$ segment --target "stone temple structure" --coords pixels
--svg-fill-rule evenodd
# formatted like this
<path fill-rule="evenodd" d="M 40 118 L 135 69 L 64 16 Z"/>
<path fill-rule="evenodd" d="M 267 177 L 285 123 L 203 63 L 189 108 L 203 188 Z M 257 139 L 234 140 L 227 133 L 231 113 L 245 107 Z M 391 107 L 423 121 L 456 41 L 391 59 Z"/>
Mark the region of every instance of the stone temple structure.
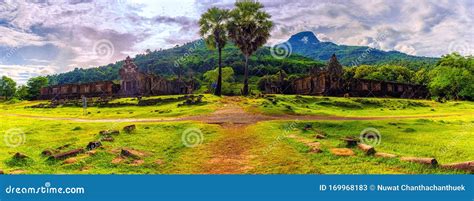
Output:
<path fill-rule="evenodd" d="M 163 77 L 145 73 L 139 71 L 139 68 L 135 65 L 130 57 L 127 57 L 122 67 L 119 71 L 120 80 L 120 84 L 116 84 L 111 81 L 103 81 L 79 84 L 66 84 L 46 87 L 41 89 L 40 99 L 75 99 L 83 97 L 81 96 L 92 97 L 132 97 L 158 95 L 185 94 L 189 94 L 193 92 L 195 86 L 193 81 L 185 81 L 180 78 L 173 80 L 169 80 Z"/>
<path fill-rule="evenodd" d="M 316 68 L 310 71 L 309 75 L 290 81 L 285 81 L 283 78 L 278 81 L 269 81 L 264 84 L 264 89 L 260 89 L 265 93 L 270 94 L 291 94 L 314 95 L 341 96 L 368 97 L 388 97 L 411 98 L 428 98 L 428 91 L 425 86 L 392 82 L 361 79 L 352 78 L 348 79 L 343 79 L 343 66 L 339 63 L 335 54 L 333 54 L 325 68 L 323 69 Z"/>
<path fill-rule="evenodd" d="M 191 82 L 186 82 L 179 78 L 176 80 L 168 80 L 159 76 L 156 76 L 152 74 L 147 74 L 140 72 L 138 68 L 132 61 L 130 57 L 127 57 L 123 66 L 120 70 L 119 74 L 121 78 L 120 96 L 130 96 L 153 95 L 180 94 L 187 94 L 192 93 L 195 85 Z"/>

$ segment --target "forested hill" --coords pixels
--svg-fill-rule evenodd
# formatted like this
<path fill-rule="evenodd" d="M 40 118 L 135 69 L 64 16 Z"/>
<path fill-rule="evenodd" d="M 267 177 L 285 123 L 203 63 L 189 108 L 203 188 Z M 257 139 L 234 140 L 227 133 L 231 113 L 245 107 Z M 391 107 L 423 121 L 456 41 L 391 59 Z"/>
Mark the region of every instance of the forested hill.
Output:
<path fill-rule="evenodd" d="M 204 42 L 201 39 L 184 45 L 164 50 L 157 50 L 137 55 L 133 60 L 142 72 L 147 72 L 171 78 L 177 77 L 180 74 L 186 77 L 193 75 L 196 79 L 205 72 L 217 67 L 218 60 L 217 51 L 207 49 Z M 262 47 L 251 58 L 249 62 L 251 75 L 262 76 L 268 74 L 276 74 L 281 67 L 288 73 L 295 74 L 307 72 L 311 67 L 321 67 L 325 65 L 325 62 L 318 61 L 294 54 L 288 57 L 282 59 L 273 57 L 268 47 Z M 49 81 L 49 85 L 72 83 L 80 83 L 109 80 L 119 80 L 118 72 L 124 61 L 119 61 L 114 64 L 93 68 L 86 68 L 88 69 L 78 68 L 69 72 L 48 76 Z M 233 67 L 236 75 L 242 75 L 244 66 L 244 58 L 238 49 L 231 44 L 228 44 L 223 51 L 222 57 L 224 66 L 229 66 Z"/>
<path fill-rule="evenodd" d="M 434 65 L 438 59 L 434 58 L 411 56 L 400 52 L 394 51 L 387 52 L 362 46 L 353 46 L 339 45 L 329 42 L 320 42 L 312 32 L 302 32 L 292 36 L 287 43 L 291 45 L 291 51 L 287 49 L 280 49 L 265 47 L 260 48 L 251 58 L 249 64 L 250 74 L 254 76 L 260 76 L 277 73 L 281 67 L 287 74 L 300 74 L 305 73 L 312 67 L 322 67 L 334 52 L 342 64 L 346 66 L 369 64 L 390 64 L 404 66 L 414 70 L 422 68 L 426 68 Z M 140 54 L 135 57 L 134 61 L 142 72 L 147 72 L 171 78 L 181 75 L 189 78 L 191 73 L 197 79 L 205 72 L 213 69 L 217 66 L 218 58 L 215 50 L 208 50 L 202 40 L 199 40 L 164 50 L 149 51 L 144 54 Z M 72 83 L 83 83 L 96 81 L 113 80 L 119 80 L 118 72 L 124 61 L 119 61 L 114 64 L 93 68 L 77 68 L 70 72 L 48 76 L 49 81 L 49 85 Z M 224 66 L 229 66 L 233 68 L 237 76 L 243 74 L 244 58 L 238 49 L 233 44 L 228 44 L 223 52 L 223 62 Z"/>
<path fill-rule="evenodd" d="M 340 45 L 330 42 L 322 42 L 317 39 L 313 32 L 307 32 L 301 32 L 294 35 L 285 43 L 280 44 L 283 47 L 289 44 L 291 47 L 292 53 L 299 54 L 316 60 L 327 61 L 334 52 L 337 56 L 339 61 L 342 65 L 350 66 L 366 64 L 370 65 L 379 64 L 388 64 L 401 65 L 409 68 L 415 70 L 426 66 L 435 64 L 440 59 L 436 58 L 411 56 L 397 51 L 384 51 L 364 46 L 354 46 Z"/>

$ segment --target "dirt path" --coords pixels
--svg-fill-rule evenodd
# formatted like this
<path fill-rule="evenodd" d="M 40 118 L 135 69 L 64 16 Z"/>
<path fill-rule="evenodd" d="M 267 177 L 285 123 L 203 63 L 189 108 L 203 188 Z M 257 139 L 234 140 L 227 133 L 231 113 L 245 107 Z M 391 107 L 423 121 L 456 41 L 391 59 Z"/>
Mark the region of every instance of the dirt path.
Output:
<path fill-rule="evenodd" d="M 203 166 L 204 174 L 239 174 L 244 173 L 253 168 L 249 163 L 252 157 L 249 152 L 256 143 L 258 139 L 253 133 L 248 130 L 246 126 L 242 125 L 234 125 L 226 124 L 222 126 L 224 127 L 223 134 L 220 139 L 209 145 L 211 149 L 212 155 L 211 159 L 206 162 Z"/>

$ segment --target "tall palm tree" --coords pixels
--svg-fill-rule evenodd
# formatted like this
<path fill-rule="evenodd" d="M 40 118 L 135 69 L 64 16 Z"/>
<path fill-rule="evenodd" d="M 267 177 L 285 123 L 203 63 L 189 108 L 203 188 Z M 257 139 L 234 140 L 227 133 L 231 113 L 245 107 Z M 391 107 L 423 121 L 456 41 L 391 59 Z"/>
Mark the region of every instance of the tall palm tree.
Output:
<path fill-rule="evenodd" d="M 227 24 L 229 16 L 229 10 L 221 9 L 214 7 L 207 10 L 207 12 L 201 15 L 201 19 L 199 20 L 200 30 L 200 34 L 204 39 L 208 48 L 213 49 L 217 48 L 218 52 L 218 77 L 215 95 L 221 96 L 222 92 L 222 50 L 225 46 L 227 41 Z"/>
<path fill-rule="evenodd" d="M 236 8 L 231 11 L 228 27 L 229 36 L 235 44 L 241 51 L 245 58 L 244 81 L 244 87 L 242 90 L 242 95 L 249 95 L 248 80 L 248 59 L 257 49 L 265 44 L 270 36 L 270 32 L 273 26 L 271 19 L 271 15 L 262 10 L 263 6 L 261 3 L 247 0 L 235 2 Z"/>

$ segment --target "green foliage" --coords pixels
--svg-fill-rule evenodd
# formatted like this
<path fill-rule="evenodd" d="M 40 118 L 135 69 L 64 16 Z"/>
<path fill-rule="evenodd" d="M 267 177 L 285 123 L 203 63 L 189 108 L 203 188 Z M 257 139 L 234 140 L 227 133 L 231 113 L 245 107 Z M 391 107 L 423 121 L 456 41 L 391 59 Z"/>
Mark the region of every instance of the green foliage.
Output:
<path fill-rule="evenodd" d="M 31 99 L 35 99 L 40 95 L 40 91 L 42 87 L 48 86 L 48 79 L 49 78 L 40 76 L 41 77 L 35 77 L 28 80 L 27 84 L 27 88 L 28 94 L 27 98 L 31 100 Z"/>
<path fill-rule="evenodd" d="M 220 9 L 216 7 L 212 7 L 207 12 L 202 15 L 199 21 L 200 29 L 200 34 L 204 39 L 209 49 L 213 49 L 217 47 L 218 51 L 218 55 L 219 59 L 218 65 L 217 87 L 216 85 L 215 95 L 221 96 L 222 92 L 222 48 L 224 48 L 227 42 L 227 23 L 229 16 L 229 11 L 225 9 Z"/>
<path fill-rule="evenodd" d="M 273 22 L 270 20 L 271 16 L 263 10 L 263 6 L 261 3 L 252 1 L 237 1 L 235 4 L 236 8 L 230 12 L 231 16 L 228 26 L 229 36 L 245 57 L 244 76 L 244 87 L 242 90 L 243 95 L 249 95 L 248 78 L 248 60 L 250 56 L 266 43 L 270 36 L 270 32 L 273 26 Z"/>
<path fill-rule="evenodd" d="M 222 89 L 223 87 L 222 93 L 225 94 L 230 94 L 232 93 L 231 84 L 234 80 L 233 75 L 234 77 L 234 72 L 232 68 L 230 67 L 225 67 L 223 68 L 222 69 Z M 208 90 L 212 91 L 213 89 L 212 85 L 217 83 L 218 75 L 218 68 L 215 69 L 207 72 L 203 74 L 203 76 L 207 86 Z"/>
<path fill-rule="evenodd" d="M 372 66 L 367 65 L 363 65 L 352 69 L 349 71 L 353 71 L 353 78 L 359 78 L 373 80 L 384 81 L 388 81 L 404 83 L 409 83 L 412 81 L 415 74 L 413 71 L 405 67 L 399 66 L 390 65 Z"/>
<path fill-rule="evenodd" d="M 454 54 L 449 54 L 442 57 L 435 68 L 430 72 L 431 81 L 429 85 L 430 92 L 436 97 L 448 99 L 465 99 L 474 100 L 474 57 L 463 57 L 456 53 L 452 53 Z"/>
<path fill-rule="evenodd" d="M 29 96 L 28 89 L 28 88 L 29 87 L 22 85 L 18 87 L 16 91 L 15 98 L 22 100 L 27 100 Z"/>
<path fill-rule="evenodd" d="M 205 13 L 201 17 L 199 21 L 200 30 L 200 34 L 206 42 L 207 46 L 211 49 L 220 48 L 224 48 L 226 44 L 227 40 L 227 31 L 226 26 L 227 26 L 226 22 L 228 21 L 229 15 L 229 10 L 224 9 L 220 9 L 216 7 L 212 7 Z"/>
<path fill-rule="evenodd" d="M 2 76 L 0 80 L 0 96 L 3 96 L 5 100 L 9 100 L 10 99 L 15 95 L 16 89 L 16 82 L 12 79 L 6 76 Z"/>

